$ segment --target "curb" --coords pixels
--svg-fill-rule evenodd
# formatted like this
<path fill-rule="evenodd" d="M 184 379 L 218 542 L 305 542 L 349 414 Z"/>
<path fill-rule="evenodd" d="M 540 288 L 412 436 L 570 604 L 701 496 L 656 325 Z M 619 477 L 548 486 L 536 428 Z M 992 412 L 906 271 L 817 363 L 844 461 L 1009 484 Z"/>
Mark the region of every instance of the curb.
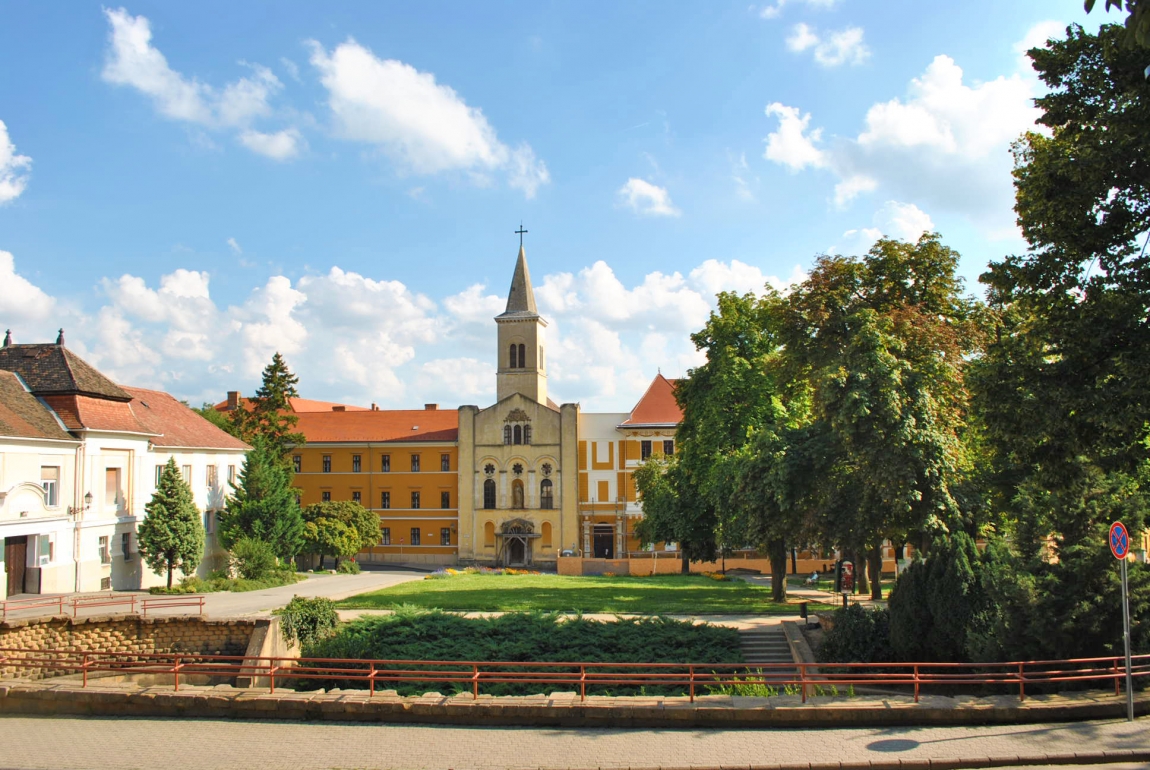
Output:
<path fill-rule="evenodd" d="M 628 770 L 904 770 L 908 768 L 918 770 L 963 770 L 968 768 L 1017 767 L 1022 766 L 1107 764 L 1150 761 L 1150 750 L 1120 750 L 1114 751 L 1027 755 L 1013 755 L 998 757 L 982 757 L 966 759 L 906 759 L 858 761 L 764 764 L 745 765 L 689 766 L 660 766 L 654 767 L 632 766 Z M 567 770 L 602 770 L 602 768 L 570 768 Z"/>
<path fill-rule="evenodd" d="M 14 683 L 0 686 L 0 714 L 262 719 L 474 726 L 757 729 L 772 728 L 943 726 L 1047 723 L 1124 718 L 1125 699 L 1113 698 L 1083 703 L 1037 703 L 1023 707 L 993 705 L 913 704 L 881 699 L 863 703 L 831 702 L 818 705 L 774 704 L 687 703 L 685 699 L 664 701 L 611 699 L 580 701 L 572 694 L 556 694 L 527 701 L 514 698 L 427 695 L 403 698 L 387 690 L 370 699 L 363 691 L 301 692 L 186 686 L 177 692 L 166 686 L 126 689 L 65 684 Z M 1150 697 L 1136 701 L 1136 714 L 1150 715 Z M 1107 762 L 1130 761 L 1129 754 L 1092 751 L 1089 756 L 1122 756 Z"/>

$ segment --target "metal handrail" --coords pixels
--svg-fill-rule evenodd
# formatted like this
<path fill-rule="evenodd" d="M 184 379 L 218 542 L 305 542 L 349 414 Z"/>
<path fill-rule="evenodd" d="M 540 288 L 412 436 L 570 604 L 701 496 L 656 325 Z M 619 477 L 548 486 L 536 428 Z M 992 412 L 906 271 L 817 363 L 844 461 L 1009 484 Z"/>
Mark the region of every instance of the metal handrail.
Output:
<path fill-rule="evenodd" d="M 0 600 L 0 621 L 4 621 L 19 613 L 35 610 L 51 609 L 56 616 L 70 614 L 74 618 L 78 617 L 81 611 L 96 608 L 116 608 L 129 614 L 135 614 L 138 608 L 144 616 L 151 610 L 179 607 L 195 607 L 200 615 L 204 613 L 205 599 L 204 595 L 168 595 L 150 596 L 146 595 L 106 593 L 102 594 L 41 596 L 18 599 Z"/>
<path fill-rule="evenodd" d="M 183 653 L 115 653 L 87 650 L 33 650 L 0 647 L 0 673 L 7 669 L 82 673 L 85 687 L 90 672 L 171 674 L 178 691 L 180 675 L 196 674 L 227 678 L 240 676 L 266 678 L 273 693 L 277 681 L 319 679 L 365 684 L 371 698 L 379 684 L 416 682 L 467 685 L 476 699 L 482 684 L 551 684 L 577 687 L 583 701 L 589 686 L 672 686 L 686 688 L 693 703 L 699 688 L 738 685 L 766 685 L 798 688 L 805 703 L 811 688 L 850 686 L 913 686 L 915 703 L 923 686 L 968 685 L 1017 687 L 1020 701 L 1026 698 L 1026 687 L 1054 683 L 1114 681 L 1117 695 L 1124 678 L 1124 659 L 1117 657 L 970 664 L 952 663 L 848 663 L 828 664 L 800 663 L 653 663 L 470 661 L 264 657 Z M 1133 677 L 1150 677 L 1150 655 L 1133 656 Z"/>

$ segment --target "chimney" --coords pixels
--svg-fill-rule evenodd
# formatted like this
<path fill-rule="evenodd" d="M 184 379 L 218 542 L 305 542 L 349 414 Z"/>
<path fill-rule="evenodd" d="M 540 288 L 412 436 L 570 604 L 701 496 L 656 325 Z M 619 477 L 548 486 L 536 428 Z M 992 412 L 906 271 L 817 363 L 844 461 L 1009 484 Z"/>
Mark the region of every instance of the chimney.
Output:
<path fill-rule="evenodd" d="M 438 403 L 429 403 L 425 405 L 425 411 L 434 411 L 438 410 Z"/>
<path fill-rule="evenodd" d="M 346 412 L 346 406 L 344 405 L 332 405 L 332 412 Z"/>
<path fill-rule="evenodd" d="M 371 411 L 377 411 L 378 409 L 376 403 L 372 402 L 371 405 Z"/>
<path fill-rule="evenodd" d="M 227 391 L 227 410 L 234 410 L 240 407 L 241 395 L 239 391 Z"/>

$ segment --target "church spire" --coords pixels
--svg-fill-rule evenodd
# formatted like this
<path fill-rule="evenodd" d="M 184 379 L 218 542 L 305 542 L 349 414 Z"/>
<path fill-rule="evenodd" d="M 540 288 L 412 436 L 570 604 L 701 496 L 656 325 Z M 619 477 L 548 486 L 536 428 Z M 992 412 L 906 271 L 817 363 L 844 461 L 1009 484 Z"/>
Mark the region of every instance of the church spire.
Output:
<path fill-rule="evenodd" d="M 521 244 L 504 315 L 517 314 L 524 314 L 537 315 L 537 309 L 525 255 L 525 248 Z"/>

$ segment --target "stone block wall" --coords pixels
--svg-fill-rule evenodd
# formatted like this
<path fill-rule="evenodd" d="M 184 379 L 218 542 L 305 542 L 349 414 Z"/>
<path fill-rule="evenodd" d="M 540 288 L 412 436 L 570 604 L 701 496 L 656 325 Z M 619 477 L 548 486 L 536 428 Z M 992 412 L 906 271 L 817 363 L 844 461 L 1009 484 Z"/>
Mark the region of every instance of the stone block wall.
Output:
<path fill-rule="evenodd" d="M 150 618 L 118 615 L 77 618 L 53 617 L 0 622 L 0 648 L 27 650 L 87 651 L 126 654 L 172 653 L 177 652 L 229 655 L 244 655 L 256 624 L 255 619 L 210 620 L 199 617 L 168 617 Z M 37 679 L 64 674 L 69 672 L 0 665 L 0 679 L 17 677 Z"/>

